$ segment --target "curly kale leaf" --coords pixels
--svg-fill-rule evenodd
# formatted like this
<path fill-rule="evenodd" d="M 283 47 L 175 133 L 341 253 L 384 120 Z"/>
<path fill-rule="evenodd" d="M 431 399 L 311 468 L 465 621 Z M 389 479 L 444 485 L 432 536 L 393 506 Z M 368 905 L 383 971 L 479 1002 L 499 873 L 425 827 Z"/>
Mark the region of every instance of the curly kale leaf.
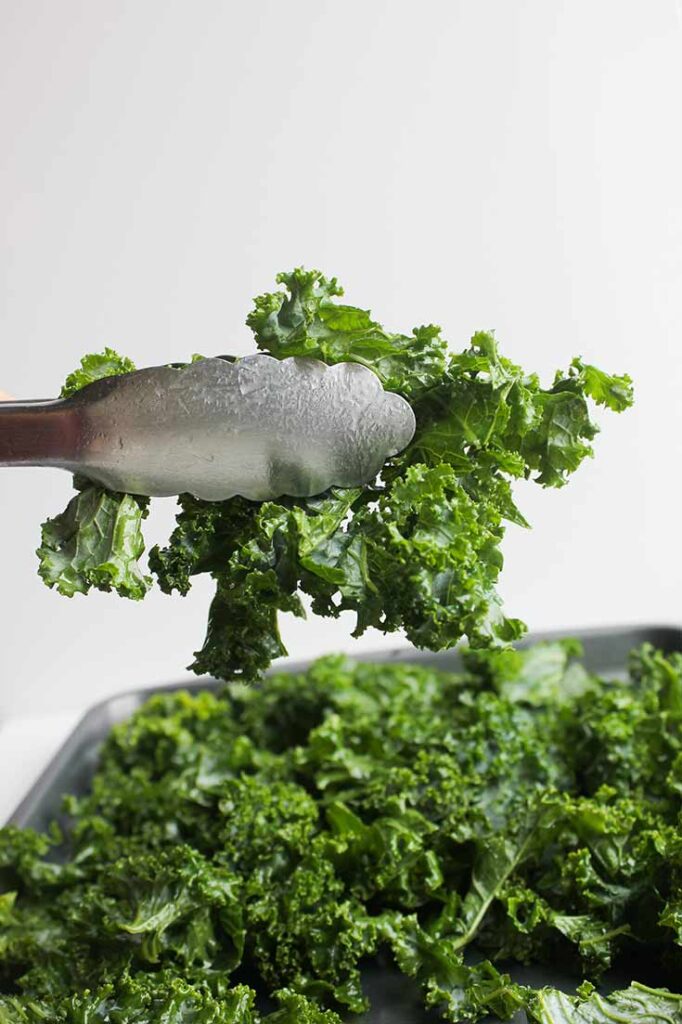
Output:
<path fill-rule="evenodd" d="M 278 610 L 287 610 L 303 615 L 296 596 L 283 594 L 273 573 L 258 575 L 250 585 L 237 585 L 228 572 L 216 574 L 217 588 L 209 610 L 207 631 L 203 647 L 196 652 L 190 668 L 198 674 L 208 674 L 218 678 L 255 680 L 266 670 L 273 660 L 287 653 L 279 632 Z"/>
<path fill-rule="evenodd" d="M 106 985 L 98 990 L 53 1002 L 0 997 L 0 1024 L 39 1024 L 44 1021 L 53 1024 L 149 1024 L 157 1021 L 166 1024 L 341 1024 L 340 1019 L 334 1012 L 322 1010 L 304 996 L 283 990 L 275 995 L 282 1008 L 263 1017 L 255 1008 L 255 992 L 241 984 L 215 997 L 206 985 L 193 985 L 179 978 L 162 975 L 136 975 L 124 977 L 115 985 Z"/>
<path fill-rule="evenodd" d="M 177 526 L 166 546 L 153 548 L 148 562 L 163 591 L 187 594 L 193 576 L 208 572 L 217 582 L 205 640 L 191 668 L 223 678 L 253 680 L 276 658 L 286 653 L 279 631 L 279 612 L 303 615 L 301 595 L 309 596 L 314 614 L 333 618 L 348 610 L 356 616 L 355 636 L 372 627 L 388 632 L 403 629 L 415 645 L 436 650 L 451 647 L 464 638 L 478 647 L 505 644 L 523 634 L 524 624 L 504 614 L 496 588 L 503 561 L 501 547 L 507 522 L 528 526 L 511 489 L 516 479 L 531 478 L 543 486 L 561 486 L 591 452 L 597 427 L 591 418 L 589 400 L 619 412 L 632 403 L 632 387 L 628 376 L 613 377 L 578 359 L 548 387 L 503 356 L 492 333 L 477 332 L 463 353 L 450 354 L 438 327 L 418 327 L 410 334 L 389 333 L 363 309 L 341 303 L 338 281 L 298 268 L 277 278 L 286 290 L 260 296 L 248 318 L 258 348 L 280 358 L 311 356 L 330 363 L 355 361 L 372 368 L 387 389 L 401 393 L 414 407 L 418 427 L 410 445 L 385 465 L 379 478 L 363 488 L 335 489 L 309 500 L 282 498 L 261 505 L 238 498 L 214 504 L 181 494 Z M 45 524 L 40 571 L 45 581 L 67 595 L 96 586 L 139 599 L 150 584 L 137 563 L 143 549 L 140 525 L 147 506 L 138 499 L 87 486 L 62 516 Z M 65 394 L 100 377 L 133 369 L 131 364 L 108 349 L 100 356 L 89 356 L 67 382 Z"/>
<path fill-rule="evenodd" d="M 508 477 L 527 477 L 536 472 L 535 481 L 544 486 L 562 486 L 585 458 L 593 454 L 591 443 L 599 430 L 591 418 L 587 397 L 620 412 L 632 404 L 632 386 L 628 376 L 612 377 L 575 359 L 567 374 L 558 373 L 551 388 L 543 390 L 536 375 L 527 376 L 523 369 L 500 355 L 496 341 L 492 333 L 478 332 L 472 337 L 469 349 L 451 357 L 446 372 L 435 386 L 413 402 L 418 425 L 414 441 L 396 462 L 420 460 L 432 465 L 444 460 L 468 475 L 478 465 Z"/>
<path fill-rule="evenodd" d="M 148 499 L 109 491 L 76 477 L 74 483 L 79 492 L 69 503 L 63 513 L 45 522 L 42 527 L 42 541 L 37 553 L 39 560 L 39 574 L 48 586 L 69 597 L 77 593 L 87 594 L 92 587 L 105 591 L 115 590 L 120 596 L 136 600 L 142 599 L 152 584 L 151 578 L 145 575 L 139 563 L 145 548 L 141 523 L 148 513 Z M 67 397 L 96 380 L 133 371 L 135 367 L 131 361 L 107 347 L 102 353 L 85 356 L 79 368 L 68 376 L 61 392 L 61 397 Z"/>
<path fill-rule="evenodd" d="M 524 989 L 498 970 L 490 961 L 482 961 L 474 965 L 466 965 L 456 943 L 446 937 L 432 935 L 421 927 L 415 916 L 405 917 L 395 915 L 384 921 L 382 930 L 401 971 L 416 980 L 422 989 L 426 1007 L 436 1007 L 444 1021 L 476 1021 L 491 1014 L 506 1021 L 527 1003 Z"/>
<path fill-rule="evenodd" d="M 129 942 L 133 944 L 136 958 L 152 964 L 169 957 L 184 965 L 219 963 L 223 970 L 231 970 L 241 962 L 244 940 L 239 880 L 228 872 L 207 862 L 200 854 L 188 847 L 178 846 L 169 851 L 152 854 L 132 854 L 111 865 L 97 893 L 97 914 L 102 913 L 101 928 L 116 936 L 118 943 Z"/>
<path fill-rule="evenodd" d="M 77 593 L 87 594 L 91 587 L 105 591 L 114 590 L 121 596 L 137 600 L 144 598 L 153 581 L 142 572 L 139 562 L 145 548 L 141 523 L 148 513 L 148 500 L 140 497 L 108 491 L 93 485 L 79 482 L 82 489 L 69 503 L 64 512 L 42 524 L 42 544 L 37 552 L 39 559 L 39 574 L 48 586 L 69 597 Z"/>
<path fill-rule="evenodd" d="M 626 1024 L 682 1024 L 682 996 L 674 994 L 664 989 L 653 989 L 635 982 L 627 989 L 615 992 L 608 997 L 603 996 L 596 992 L 591 992 L 582 997 L 573 997 L 555 990 L 541 991 L 534 1002 L 530 1018 L 538 1024 L 610 1024 L 617 1021 Z"/>
<path fill-rule="evenodd" d="M 624 411 L 632 404 L 633 396 L 632 379 L 627 375 L 616 376 L 607 374 L 596 367 L 585 363 L 580 358 L 575 358 L 572 362 L 567 379 L 562 380 L 558 375 L 555 387 L 562 385 L 567 389 L 574 387 L 579 391 L 583 391 L 599 405 L 605 406 L 616 412 Z"/>
<path fill-rule="evenodd" d="M 298 993 L 283 989 L 274 994 L 281 1008 L 263 1018 L 263 1024 L 341 1024 L 341 1019 L 334 1011 L 321 1009 L 316 1003 Z"/>
<path fill-rule="evenodd" d="M 279 273 L 276 282 L 284 284 L 287 291 L 266 294 L 256 298 L 253 309 L 246 321 L 253 331 L 259 348 L 277 357 L 308 356 L 330 363 L 353 361 L 369 367 L 378 375 L 387 390 L 399 392 L 410 398 L 437 383 L 445 370 L 447 362 L 447 341 L 440 336 L 440 328 L 433 326 L 416 327 L 410 336 L 390 333 L 372 319 L 368 311 L 333 301 L 344 292 L 335 278 L 328 279 L 317 270 L 308 271 L 299 268 L 290 273 Z"/>
<path fill-rule="evenodd" d="M 68 375 L 60 393 L 62 398 L 68 397 L 89 384 L 101 379 L 134 371 L 136 366 L 129 358 L 121 356 L 112 349 L 107 347 L 100 353 L 90 354 L 83 357 L 80 367 Z"/>

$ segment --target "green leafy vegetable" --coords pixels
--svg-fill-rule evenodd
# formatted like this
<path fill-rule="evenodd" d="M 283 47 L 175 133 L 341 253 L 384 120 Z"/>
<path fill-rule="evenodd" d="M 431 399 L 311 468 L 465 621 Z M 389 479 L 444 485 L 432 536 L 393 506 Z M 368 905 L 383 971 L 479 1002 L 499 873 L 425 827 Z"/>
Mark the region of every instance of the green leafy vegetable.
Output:
<path fill-rule="evenodd" d="M 629 377 L 613 377 L 577 359 L 547 387 L 500 354 L 492 333 L 477 332 L 463 353 L 450 354 L 437 326 L 418 327 L 408 335 L 387 332 L 364 310 L 338 302 L 341 287 L 318 272 L 299 269 L 278 278 L 286 290 L 260 296 L 247 319 L 259 348 L 279 358 L 311 356 L 327 362 L 355 361 L 372 368 L 387 389 L 402 393 L 414 407 L 418 428 L 411 444 L 385 466 L 380 477 L 365 488 L 334 489 L 314 499 L 252 503 L 240 498 L 212 504 L 181 494 L 177 528 L 166 547 L 152 549 L 149 564 L 163 591 L 187 593 L 196 574 L 210 573 L 217 583 L 206 638 L 192 665 L 195 672 L 251 680 L 285 651 L 277 626 L 280 611 L 303 615 L 302 594 L 309 595 L 315 615 L 336 617 L 344 610 L 356 614 L 356 637 L 372 626 L 388 633 L 402 628 L 415 645 L 437 650 L 453 646 L 462 638 L 479 647 L 505 643 L 522 635 L 524 624 L 503 614 L 496 587 L 503 560 L 500 548 L 507 522 L 527 525 L 511 494 L 513 480 L 530 477 L 543 486 L 562 486 L 591 450 L 597 427 L 591 418 L 587 399 L 621 412 L 633 401 Z M 48 584 L 69 595 L 96 587 L 139 599 L 150 584 L 137 563 L 144 547 L 140 527 L 147 506 L 138 499 L 86 487 L 61 516 L 45 524 L 39 571 Z M 100 356 L 87 356 L 65 386 L 65 395 L 100 377 L 133 369 L 131 364 L 108 349 Z"/>
<path fill-rule="evenodd" d="M 627 680 L 599 679 L 577 663 L 578 645 L 565 641 L 525 650 L 473 650 L 459 675 L 403 664 L 357 665 L 342 657 L 322 658 L 306 674 L 273 676 L 262 689 L 235 684 L 221 694 L 173 692 L 156 696 L 108 737 L 89 793 L 68 799 L 69 835 L 0 829 L 0 1022 L 226 1024 L 336 1024 L 366 1010 L 372 971 L 402 972 L 415 998 L 445 1022 L 508 1019 L 522 1008 L 536 1024 L 682 1024 L 682 998 L 658 986 L 678 987 L 682 956 L 682 655 L 665 656 L 647 646 L 633 653 Z M 516 969 L 531 963 L 574 978 L 576 994 L 522 985 Z M 639 978 L 630 988 L 608 994 L 613 969 Z"/>
<path fill-rule="evenodd" d="M 105 591 L 114 590 L 121 596 L 137 600 L 142 599 L 151 585 L 151 577 L 145 576 L 139 564 L 144 548 L 142 521 L 148 513 L 148 499 L 109 491 L 94 485 L 84 478 L 76 477 L 73 483 L 80 493 L 69 502 L 64 512 L 42 524 L 42 544 L 37 552 L 39 560 L 39 574 L 49 587 L 55 587 L 61 595 L 71 597 L 78 593 L 86 594 L 92 587 Z M 68 376 L 60 393 L 65 399 L 96 380 L 133 371 L 136 366 L 107 347 L 102 353 L 84 356 L 79 368 Z"/>
<path fill-rule="evenodd" d="M 151 578 L 143 574 L 139 561 L 144 551 L 141 523 L 147 514 L 147 500 L 137 496 L 114 493 L 84 482 L 79 494 L 71 500 L 63 513 L 45 523 L 42 528 L 42 543 L 37 553 L 40 560 L 39 573 L 48 586 L 55 587 L 61 594 L 70 597 L 77 593 L 87 593 L 91 587 L 106 591 L 115 590 L 122 596 L 138 600 L 144 597 L 151 584 Z"/>
<path fill-rule="evenodd" d="M 120 356 L 113 350 L 107 347 L 102 353 L 86 355 L 81 361 L 80 367 L 68 376 L 61 390 L 61 397 L 66 398 L 73 394 L 87 385 L 104 378 L 134 371 L 136 367 L 130 359 Z"/>
<path fill-rule="evenodd" d="M 284 991 L 276 994 L 282 1008 L 271 1014 L 261 1015 L 254 1007 L 254 992 L 241 984 L 215 997 L 205 984 L 192 985 L 179 978 L 163 974 L 143 976 L 124 976 L 114 985 L 106 985 L 96 991 L 59 999 L 56 1003 L 52 1000 L 40 1001 L 0 997 L 0 1024 L 38 1024 L 44 1020 L 55 1024 L 162 1024 L 277 1024 L 342 1024 L 337 1014 L 321 1009 L 305 997 Z"/>
<path fill-rule="evenodd" d="M 258 297 L 246 321 L 255 335 L 258 348 L 280 358 L 295 356 L 311 356 L 329 364 L 350 361 L 361 363 L 376 372 L 388 390 L 400 392 L 410 398 L 439 383 L 447 367 L 447 342 L 441 337 L 440 328 L 431 325 L 413 329 L 412 335 L 390 334 L 372 319 L 368 311 L 333 301 L 344 292 L 335 278 L 327 279 L 319 271 L 298 269 L 290 273 L 280 273 L 276 281 L 285 285 L 287 292 L 275 292 Z"/>
<path fill-rule="evenodd" d="M 614 1024 L 682 1024 L 682 997 L 661 989 L 654 989 L 635 983 L 626 990 L 616 992 L 606 999 L 594 991 L 583 999 L 570 997 L 558 991 L 539 992 L 533 1011 L 532 1019 L 541 1024 Z"/>

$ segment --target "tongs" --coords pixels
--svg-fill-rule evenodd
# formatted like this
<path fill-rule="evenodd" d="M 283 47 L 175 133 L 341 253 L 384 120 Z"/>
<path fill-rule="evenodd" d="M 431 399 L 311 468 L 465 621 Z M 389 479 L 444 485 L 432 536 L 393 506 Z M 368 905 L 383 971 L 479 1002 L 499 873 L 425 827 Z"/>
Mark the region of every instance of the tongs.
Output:
<path fill-rule="evenodd" d="M 354 362 L 329 366 L 313 358 L 276 359 L 263 353 L 238 359 L 223 357 L 202 359 L 187 365 L 149 368 L 95 381 L 64 400 L 0 402 L 0 466 L 55 466 L 81 475 L 111 490 L 149 496 L 165 496 L 188 492 L 207 501 L 223 500 L 238 495 L 260 502 L 286 495 L 302 497 L 320 494 L 332 486 L 354 487 L 375 479 L 387 459 L 404 449 L 414 435 L 415 419 L 410 404 L 400 396 L 385 391 L 374 371 Z"/>

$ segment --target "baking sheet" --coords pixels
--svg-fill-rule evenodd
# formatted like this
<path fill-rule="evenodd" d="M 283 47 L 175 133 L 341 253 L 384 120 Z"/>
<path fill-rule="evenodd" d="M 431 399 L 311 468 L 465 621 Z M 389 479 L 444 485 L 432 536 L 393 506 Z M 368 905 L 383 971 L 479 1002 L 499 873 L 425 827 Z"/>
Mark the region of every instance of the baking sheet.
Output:
<path fill-rule="evenodd" d="M 209 679 L 202 679 L 194 684 L 172 684 L 151 689 L 137 690 L 105 700 L 87 712 L 10 818 L 10 824 L 44 830 L 54 820 L 60 820 L 62 797 L 68 793 L 82 794 L 87 790 L 96 767 L 100 747 L 112 726 L 128 717 L 153 694 L 185 689 L 195 692 L 225 685 Z M 539 633 L 528 637 L 523 645 L 566 637 L 577 637 L 583 644 L 585 665 L 592 671 L 609 675 L 624 672 L 629 650 L 647 641 L 665 652 L 682 651 L 682 628 L 654 625 Z M 369 966 L 363 976 L 364 985 L 372 1003 L 372 1010 L 365 1014 L 348 1018 L 356 1024 L 429 1024 L 442 1020 L 438 1014 L 426 1013 L 420 1005 L 419 995 L 411 981 L 393 970 Z M 447 671 L 455 671 L 461 666 L 457 652 L 424 653 L 405 645 L 395 649 L 362 655 L 358 660 L 376 662 L 408 662 L 431 666 Z M 537 987 L 549 984 L 570 990 L 580 981 L 550 968 L 515 968 L 510 965 L 509 971 L 517 981 Z M 291 671 L 302 671 L 311 663 L 297 662 L 285 667 Z M 514 1019 L 514 1024 L 526 1024 L 526 1015 L 520 1012 Z"/>

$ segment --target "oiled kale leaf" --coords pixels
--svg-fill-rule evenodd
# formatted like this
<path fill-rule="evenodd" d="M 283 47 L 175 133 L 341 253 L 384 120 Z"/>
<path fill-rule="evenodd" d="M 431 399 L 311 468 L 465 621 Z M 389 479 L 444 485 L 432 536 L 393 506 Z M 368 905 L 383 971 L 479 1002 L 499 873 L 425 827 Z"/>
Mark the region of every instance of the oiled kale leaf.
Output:
<path fill-rule="evenodd" d="M 63 999 L 39 1001 L 0 997 L 0 1024 L 39 1024 L 44 1021 L 53 1024 L 174 1024 L 342 1024 L 337 1014 L 321 1009 L 304 996 L 284 991 L 275 995 L 282 1008 L 270 1014 L 262 1015 L 254 1007 L 254 992 L 246 986 L 238 985 L 216 996 L 206 984 L 190 984 L 170 973 L 162 974 L 125 976 L 93 992 L 88 992 Z"/>
<path fill-rule="evenodd" d="M 79 493 L 70 501 L 64 512 L 45 522 L 42 527 L 41 545 L 37 551 L 40 575 L 48 586 L 69 597 L 79 593 L 85 594 L 93 587 L 105 591 L 115 590 L 120 596 L 138 600 L 144 597 L 152 582 L 138 563 L 145 549 L 141 523 L 148 513 L 148 499 L 106 490 L 81 477 L 76 477 L 73 482 Z M 97 380 L 133 371 L 135 367 L 131 361 L 106 347 L 103 353 L 84 356 L 79 368 L 69 375 L 61 391 L 61 396 L 65 398 Z"/>
<path fill-rule="evenodd" d="M 61 390 L 61 397 L 66 398 L 97 380 L 134 371 L 135 367 L 134 363 L 126 357 L 122 357 L 113 350 L 107 347 L 100 353 L 89 354 L 83 357 L 80 367 L 68 376 Z"/>
<path fill-rule="evenodd" d="M 257 298 L 246 322 L 253 331 L 258 348 L 280 358 L 295 356 L 311 356 L 329 364 L 347 361 L 359 362 L 376 372 L 386 389 L 399 392 L 410 398 L 439 383 L 447 367 L 447 342 L 441 337 L 440 328 L 432 325 L 415 328 L 410 335 L 390 333 L 372 319 L 369 311 L 334 301 L 344 293 L 335 278 L 328 279 L 318 271 L 298 269 L 290 273 L 280 273 L 277 279 L 288 291 L 265 294 Z"/>
<path fill-rule="evenodd" d="M 39 573 L 47 585 L 70 597 L 77 593 L 87 593 L 91 587 L 106 591 L 115 590 L 122 596 L 137 600 L 143 598 L 151 585 L 151 578 L 144 574 L 139 562 L 144 550 L 142 522 L 147 513 L 147 500 L 136 496 L 108 491 L 83 481 L 81 490 L 69 503 L 64 512 L 43 524 L 41 545 L 37 552 L 40 561 Z"/>
<path fill-rule="evenodd" d="M 318 272 L 298 269 L 278 277 L 285 290 L 259 296 L 248 319 L 257 347 L 279 358 L 310 356 L 331 363 L 355 361 L 372 368 L 387 389 L 401 393 L 413 406 L 418 427 L 411 445 L 387 463 L 378 479 L 363 488 L 333 489 L 313 499 L 281 499 L 260 504 L 238 498 L 212 504 L 181 494 L 177 527 L 166 546 L 152 549 L 149 565 L 163 591 L 187 594 L 193 576 L 209 572 L 217 583 L 205 640 L 192 666 L 196 672 L 251 680 L 285 651 L 277 625 L 280 612 L 303 615 L 302 595 L 308 595 L 315 615 L 337 617 L 343 610 L 355 613 L 357 637 L 371 626 L 389 633 L 403 628 L 413 644 L 435 650 L 453 646 L 462 638 L 482 647 L 508 642 L 521 635 L 525 625 L 503 613 L 496 586 L 503 563 L 501 547 L 507 521 L 528 526 L 513 498 L 512 482 L 527 477 L 544 486 L 560 487 L 591 452 L 597 428 L 590 415 L 589 400 L 619 412 L 632 403 L 632 387 L 628 376 L 611 376 L 577 359 L 547 387 L 501 354 L 493 334 L 479 331 L 462 353 L 450 354 L 439 328 L 427 325 L 407 334 L 389 333 L 364 310 L 340 302 L 341 287 Z M 138 598 L 150 584 L 137 563 L 144 547 L 140 527 L 146 506 L 138 499 L 86 487 L 62 515 L 44 525 L 40 573 L 48 584 L 69 595 L 94 586 Z M 133 365 L 107 349 L 101 356 L 88 356 L 67 382 L 65 394 L 102 376 L 129 371 Z"/>
<path fill-rule="evenodd" d="M 674 994 L 664 989 L 654 989 L 634 982 L 628 989 L 612 993 L 608 998 L 595 992 L 588 994 L 583 998 L 569 996 L 561 992 L 549 990 L 539 993 L 533 1006 L 532 1019 L 540 1024 L 612 1024 L 616 1022 L 623 1024 L 682 1024 L 682 996 Z"/>

